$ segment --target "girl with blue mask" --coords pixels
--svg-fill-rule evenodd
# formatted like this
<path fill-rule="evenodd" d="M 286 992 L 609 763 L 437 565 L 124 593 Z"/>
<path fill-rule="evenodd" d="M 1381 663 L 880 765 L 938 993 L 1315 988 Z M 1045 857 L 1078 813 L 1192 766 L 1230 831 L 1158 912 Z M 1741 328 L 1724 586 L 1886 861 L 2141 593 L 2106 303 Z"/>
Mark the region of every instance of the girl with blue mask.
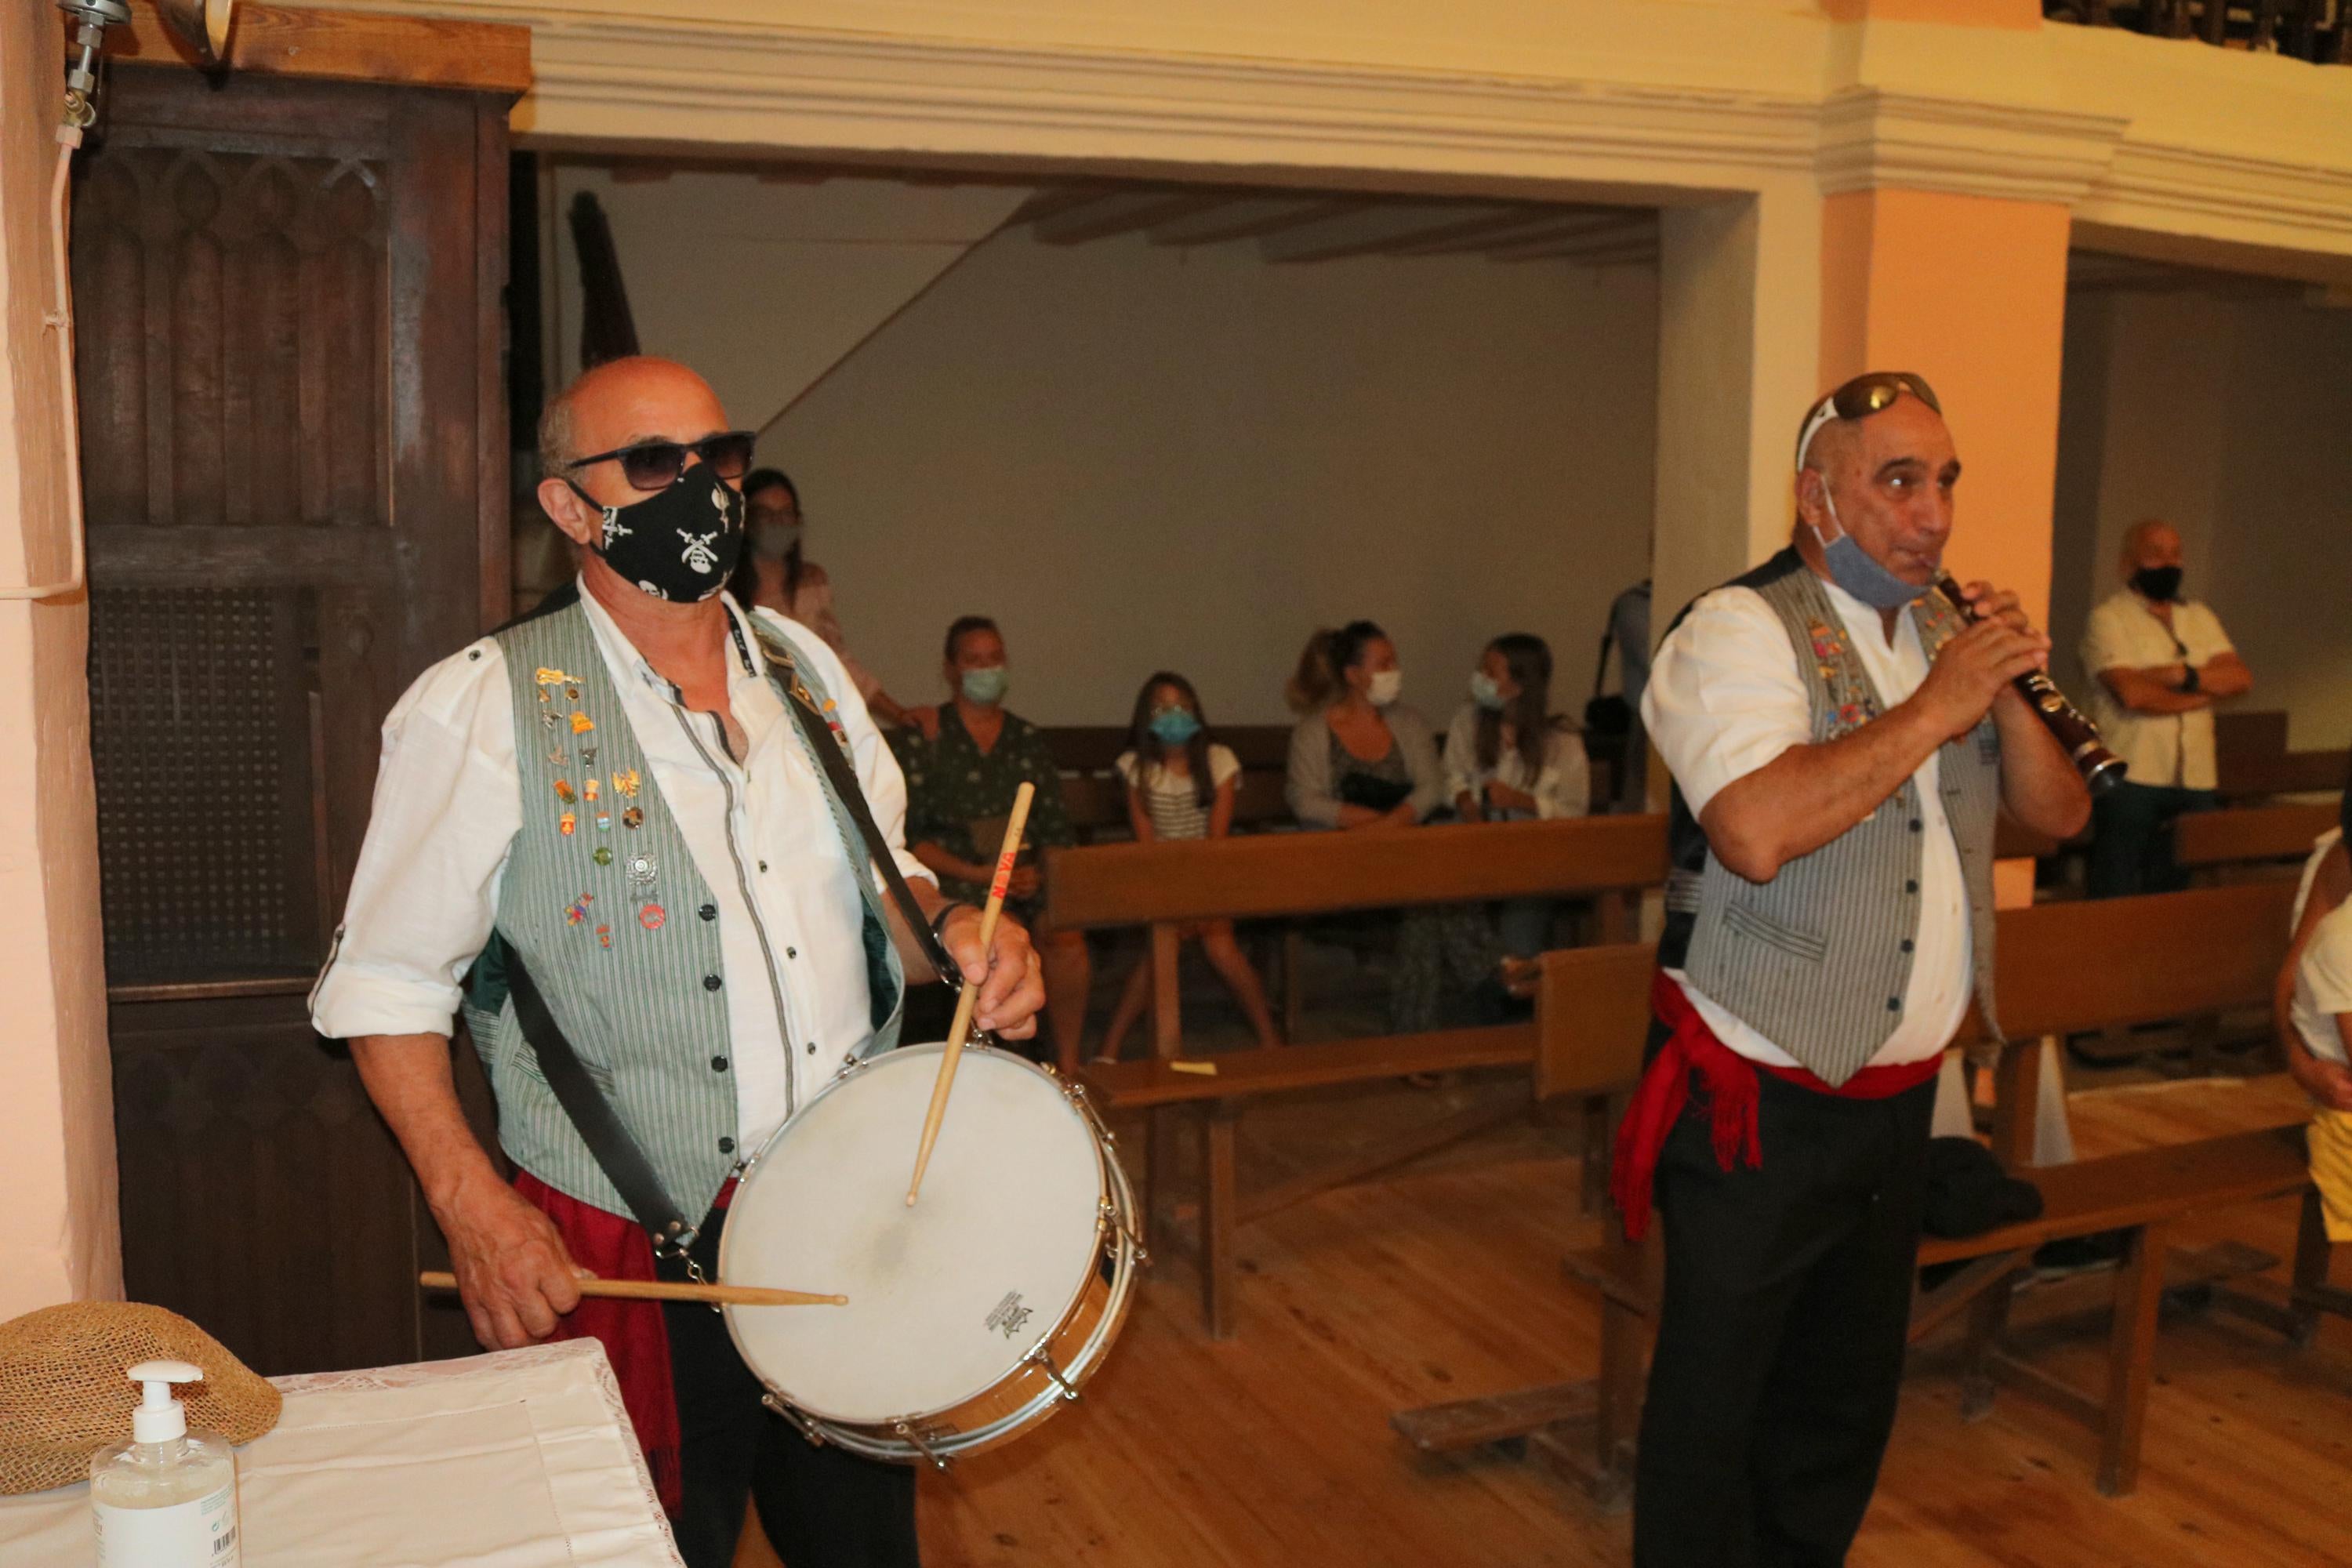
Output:
<path fill-rule="evenodd" d="M 1242 768 L 1236 754 L 1213 739 L 1197 693 L 1187 679 L 1171 670 L 1150 675 L 1138 693 L 1130 726 L 1130 747 L 1115 763 L 1127 785 L 1129 824 L 1139 842 L 1195 841 L 1225 837 L 1229 833 Z M 1258 975 L 1235 939 L 1232 921 L 1221 920 L 1183 926 L 1181 940 L 1195 940 L 1244 1012 L 1262 1047 L 1282 1045 Z M 1115 1061 L 1124 1038 L 1150 1005 L 1153 981 L 1149 950 L 1139 955 L 1123 988 L 1097 1061 Z"/>

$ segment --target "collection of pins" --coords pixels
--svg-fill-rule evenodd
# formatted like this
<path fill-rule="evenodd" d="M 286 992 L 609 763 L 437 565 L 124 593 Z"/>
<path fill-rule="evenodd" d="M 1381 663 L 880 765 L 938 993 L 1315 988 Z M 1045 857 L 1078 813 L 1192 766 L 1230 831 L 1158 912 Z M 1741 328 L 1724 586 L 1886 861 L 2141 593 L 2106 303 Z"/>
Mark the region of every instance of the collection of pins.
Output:
<path fill-rule="evenodd" d="M 625 803 L 618 816 L 623 829 L 635 830 L 644 824 L 641 773 L 635 768 L 599 773 L 595 721 L 580 707 L 581 687 L 578 679 L 554 668 L 539 668 L 535 673 L 541 728 L 548 745 L 546 760 L 558 772 L 551 784 L 559 809 L 556 826 L 563 837 L 578 836 L 583 813 L 598 835 L 610 833 L 614 824 L 613 804 Z M 656 858 L 650 851 L 635 850 L 622 854 L 623 869 L 637 908 L 636 921 L 646 931 L 659 931 L 667 922 L 667 913 L 654 893 L 659 872 Z M 583 892 L 564 910 L 568 925 L 589 926 L 594 895 Z M 616 857 L 611 846 L 599 841 L 589 857 L 597 867 L 612 866 Z M 614 945 L 611 924 L 596 923 L 593 929 L 601 946 L 609 951 Z M 578 765 L 584 776 L 576 785 L 571 776 L 575 742 Z"/>

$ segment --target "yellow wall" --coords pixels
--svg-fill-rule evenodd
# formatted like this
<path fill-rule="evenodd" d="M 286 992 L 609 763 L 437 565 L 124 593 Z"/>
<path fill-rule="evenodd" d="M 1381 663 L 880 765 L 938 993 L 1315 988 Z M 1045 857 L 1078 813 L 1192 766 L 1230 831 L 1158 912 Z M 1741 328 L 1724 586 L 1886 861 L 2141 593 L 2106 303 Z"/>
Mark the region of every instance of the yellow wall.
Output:
<path fill-rule="evenodd" d="M 0 964 L 0 1192 L 6 1193 L 11 1220 L 0 1237 L 0 1320 L 60 1300 L 120 1294 L 120 1259 L 84 665 L 89 625 L 85 598 L 46 603 L 0 602 L 0 797 L 12 803 L 10 828 L 0 839 L 0 909 L 6 911 Z M 0 6 L 0 342 L 5 342 L 5 374 L 0 374 L 0 580 L 56 582 L 68 572 L 63 411 L 53 340 L 43 322 L 54 289 L 47 200 L 55 147 L 48 132 L 62 91 L 53 16 L 44 6 Z"/>

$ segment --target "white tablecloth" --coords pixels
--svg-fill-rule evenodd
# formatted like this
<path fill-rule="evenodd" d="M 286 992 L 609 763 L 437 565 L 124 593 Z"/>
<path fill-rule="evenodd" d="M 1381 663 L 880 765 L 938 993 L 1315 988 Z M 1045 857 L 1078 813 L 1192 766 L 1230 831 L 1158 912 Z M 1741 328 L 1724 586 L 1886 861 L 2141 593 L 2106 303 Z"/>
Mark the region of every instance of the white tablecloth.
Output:
<path fill-rule="evenodd" d="M 278 1426 L 237 1453 L 245 1568 L 681 1568 L 608 1363 L 595 1341 L 573 1341 L 446 1362 L 273 1379 L 286 1397 Z M 95 1557 L 87 1484 L 0 1500 L 0 1563 L 9 1568 L 89 1568 Z"/>

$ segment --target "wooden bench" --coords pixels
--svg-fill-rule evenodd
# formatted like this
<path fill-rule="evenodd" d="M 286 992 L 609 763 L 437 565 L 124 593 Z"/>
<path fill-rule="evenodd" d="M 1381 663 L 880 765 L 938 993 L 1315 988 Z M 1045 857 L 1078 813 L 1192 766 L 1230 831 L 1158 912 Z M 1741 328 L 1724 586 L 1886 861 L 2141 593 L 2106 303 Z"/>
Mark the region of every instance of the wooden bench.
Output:
<path fill-rule="evenodd" d="M 2258 800 L 2280 795 L 2338 792 L 2347 784 L 2345 753 L 2340 749 L 2289 751 L 2289 717 L 2284 710 L 2220 711 L 2214 715 L 2219 793 L 2231 801 Z"/>
<path fill-rule="evenodd" d="M 2299 863 L 2310 854 L 2314 839 L 2338 823 L 2340 800 L 2322 803 L 2241 807 L 2184 815 L 2174 823 L 2174 859 L 2180 867 L 2210 875 L 2219 868 L 2273 862 Z"/>
<path fill-rule="evenodd" d="M 1914 1340 L 1969 1310 L 1965 1359 L 1969 1408 L 1981 1414 L 1996 1380 L 2028 1389 L 2093 1422 L 2103 1434 L 2098 1485 L 2116 1495 L 2135 1485 L 2158 1300 L 2165 1280 L 2170 1227 L 2191 1213 L 2309 1189 L 2298 1131 L 2275 1129 L 2024 1173 L 2042 1189 L 2045 1213 L 2037 1220 L 1970 1237 L 1924 1240 L 1919 1261 L 1969 1264 L 1914 1301 Z M 2204 1005 L 2251 1003 L 2264 997 L 2284 952 L 2288 886 L 2256 884 L 2093 904 L 2056 904 L 2000 911 L 1996 998 L 2018 1047 L 2004 1053 L 2004 1064 L 2041 1059 L 2028 1037 L 2095 1026 L 2113 1014 L 2133 1023 Z M 1628 1499 L 1645 1347 L 1660 1282 L 1656 1247 L 1628 1247 L 1610 1217 L 1613 1240 L 1570 1255 L 1566 1272 L 1601 1297 L 1601 1359 L 1595 1379 L 1397 1414 L 1392 1422 L 1408 1441 L 1429 1451 L 1520 1438 L 1610 1508 Z M 1537 1095 L 1586 1097 L 1628 1086 L 1638 1069 L 1654 949 L 1631 945 L 1546 954 L 1538 1010 Z M 2037 1246 L 2053 1239 L 2118 1230 L 2128 1233 L 2126 1260 L 2116 1276 L 2116 1310 L 2104 1399 L 2085 1395 L 2019 1360 L 2002 1343 L 2011 1298 Z M 2347 1304 L 2324 1282 L 2325 1238 L 2307 1203 L 2285 1329 L 2307 1332 L 2311 1314 Z M 2038 1087 L 2030 1075 L 2004 1073 L 2003 1103 L 2031 1109 Z M 2271 1264 L 2258 1256 L 2204 1269 L 2204 1278 Z M 1587 1142 L 1586 1168 L 1606 1158 L 1606 1142 Z M 2193 964 L 2165 960 L 2193 952 Z"/>
<path fill-rule="evenodd" d="M 1180 926 L 1191 921 L 1298 916 L 1538 895 L 1631 895 L 1658 881 L 1664 857 L 1663 818 L 1626 816 L 1468 826 L 1374 835 L 1271 835 L 1203 842 L 1106 845 L 1048 852 L 1047 919 L 1068 930 L 1148 924 L 1154 968 L 1153 1061 L 1084 1068 L 1080 1078 L 1106 1111 L 1139 1110 L 1149 1118 L 1145 1201 L 1155 1237 L 1160 1236 L 1175 1115 L 1198 1115 L 1204 1155 L 1201 1230 L 1204 1312 L 1212 1335 L 1227 1338 L 1233 1329 L 1233 1226 L 1283 1203 L 1384 1170 L 1522 1110 L 1482 1109 L 1396 1134 L 1343 1163 L 1243 1204 L 1234 1193 L 1234 1126 L 1244 1101 L 1274 1093 L 1432 1073 L 1533 1063 L 1532 1025 L 1398 1036 L 1219 1054 L 1213 1075 L 1179 1072 L 1165 1065 L 1182 1047 L 1177 963 Z"/>

